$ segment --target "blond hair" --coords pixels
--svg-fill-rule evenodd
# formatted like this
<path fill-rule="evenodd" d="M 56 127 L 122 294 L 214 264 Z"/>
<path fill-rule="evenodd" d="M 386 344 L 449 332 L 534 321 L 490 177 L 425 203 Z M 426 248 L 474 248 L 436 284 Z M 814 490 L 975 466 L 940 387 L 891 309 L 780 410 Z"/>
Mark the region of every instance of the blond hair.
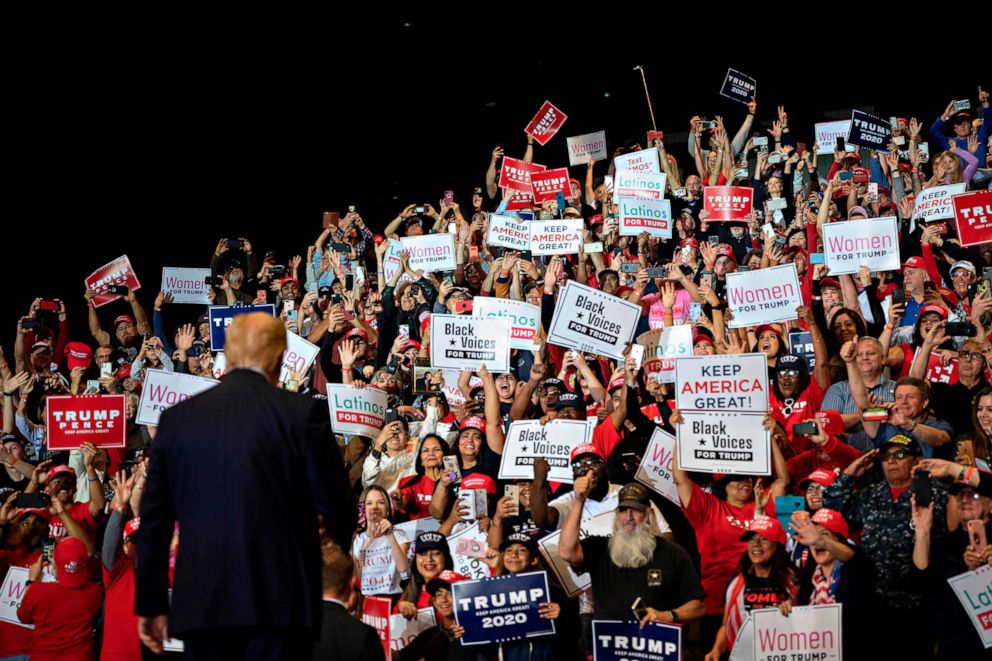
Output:
<path fill-rule="evenodd" d="M 239 368 L 254 368 L 270 372 L 278 369 L 287 346 L 285 326 L 277 319 L 260 311 L 236 316 L 226 332 L 225 350 L 228 369 Z"/>

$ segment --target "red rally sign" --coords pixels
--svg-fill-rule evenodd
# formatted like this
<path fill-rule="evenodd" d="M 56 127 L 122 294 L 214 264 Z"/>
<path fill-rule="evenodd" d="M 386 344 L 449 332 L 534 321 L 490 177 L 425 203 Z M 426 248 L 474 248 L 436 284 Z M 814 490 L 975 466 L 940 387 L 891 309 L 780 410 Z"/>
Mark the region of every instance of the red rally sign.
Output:
<path fill-rule="evenodd" d="M 123 448 L 126 444 L 126 408 L 124 395 L 102 395 L 54 396 L 47 398 L 47 443 L 50 451 L 78 449 L 83 443 L 89 442 L 98 447 L 115 448 Z"/>
<path fill-rule="evenodd" d="M 122 285 L 128 287 L 131 291 L 140 289 L 141 285 L 132 267 L 128 257 L 124 255 L 94 271 L 84 282 L 86 287 L 95 291 L 94 306 L 99 307 L 120 297 L 119 295 L 108 293 L 108 288 L 113 285 Z"/>
<path fill-rule="evenodd" d="M 526 133 L 533 136 L 536 141 L 543 146 L 558 132 L 568 117 L 548 101 L 546 101 L 525 129 Z"/>
<path fill-rule="evenodd" d="M 969 246 L 992 242 L 992 190 L 982 190 L 973 192 L 955 195 L 952 200 L 958 235 L 962 246 Z"/>
<path fill-rule="evenodd" d="M 558 168 L 529 175 L 533 190 L 533 197 L 536 204 L 555 200 L 558 193 L 564 194 L 566 198 L 571 197 L 568 168 Z"/>
<path fill-rule="evenodd" d="M 708 186 L 703 188 L 704 208 L 709 214 L 705 221 L 726 221 L 749 220 L 752 208 L 753 198 L 753 189 L 749 187 L 731 186 Z"/>

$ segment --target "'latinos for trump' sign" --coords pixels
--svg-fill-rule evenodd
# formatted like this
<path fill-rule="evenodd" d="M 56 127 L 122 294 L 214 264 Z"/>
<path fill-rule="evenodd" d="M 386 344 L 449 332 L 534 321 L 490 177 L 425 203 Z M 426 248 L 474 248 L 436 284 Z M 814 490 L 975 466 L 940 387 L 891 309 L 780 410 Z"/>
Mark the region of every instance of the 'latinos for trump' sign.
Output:
<path fill-rule="evenodd" d="M 490 577 L 476 580 L 455 582 L 452 586 L 452 598 L 456 622 L 465 630 L 460 642 L 466 646 L 517 640 L 555 634 L 554 620 L 542 618 L 539 612 L 540 604 L 551 602 L 546 572 L 539 571 Z"/>
<path fill-rule="evenodd" d="M 900 268 L 900 256 L 897 220 L 895 216 L 873 219 L 838 222 L 824 224 L 822 229 L 825 263 L 831 275 L 853 274 L 857 272 L 862 265 L 868 266 L 871 271 L 894 271 Z"/>
<path fill-rule="evenodd" d="M 511 423 L 507 432 L 498 475 L 499 479 L 506 480 L 521 479 L 530 481 L 534 478 L 533 465 L 536 458 L 544 458 L 548 463 L 550 468 L 548 478 L 553 481 L 571 484 L 573 480 L 570 459 L 570 454 L 573 448 L 581 444 L 590 442 L 592 434 L 592 426 L 586 420 L 553 420 L 543 425 L 537 420 L 520 420 Z"/>
<path fill-rule="evenodd" d="M 603 131 L 576 136 L 566 138 L 570 166 L 586 165 L 590 160 L 597 161 L 606 160 L 607 156 L 605 136 Z"/>
<path fill-rule="evenodd" d="M 383 427 L 388 401 L 387 392 L 373 388 L 365 388 L 357 389 L 352 386 L 343 384 L 327 384 L 327 396 L 331 419 L 332 430 L 336 433 L 355 435 L 374 438 Z"/>
<path fill-rule="evenodd" d="M 627 342 L 632 340 L 641 312 L 640 307 L 615 296 L 569 280 L 559 297 L 548 335 L 548 341 L 559 346 L 601 354 L 621 360 Z"/>
<path fill-rule="evenodd" d="M 992 648 L 992 566 L 985 564 L 978 569 L 950 578 L 948 582 L 968 616 L 974 625 L 985 648 Z"/>
<path fill-rule="evenodd" d="M 530 249 L 534 256 L 551 255 L 577 254 L 583 243 L 583 234 L 584 224 L 582 219 L 561 219 L 548 221 L 534 221 L 529 224 L 530 234 Z"/>
<path fill-rule="evenodd" d="M 969 246 L 992 242 L 992 191 L 987 190 L 955 195 L 952 199 L 958 236 L 962 246 Z"/>
<path fill-rule="evenodd" d="M 408 264 L 412 271 L 422 270 L 426 272 L 451 271 L 456 269 L 455 242 L 455 235 L 444 233 L 401 238 L 402 249 L 408 253 Z"/>
<path fill-rule="evenodd" d="M 753 189 L 749 187 L 733 186 L 706 186 L 703 190 L 704 209 L 709 213 L 706 222 L 723 221 L 750 220 L 753 201 Z"/>
<path fill-rule="evenodd" d="M 726 286 L 728 306 L 734 317 L 728 325 L 732 328 L 737 328 L 797 319 L 796 308 L 803 304 L 795 263 L 789 263 L 754 271 L 727 273 L 726 278 Z"/>
<path fill-rule="evenodd" d="M 510 321 L 506 318 L 490 318 L 485 320 L 472 316 L 440 314 L 432 314 L 431 319 L 431 340 L 430 345 L 431 365 L 435 367 L 475 371 L 483 365 L 491 372 L 509 372 L 510 336 Z"/>
<path fill-rule="evenodd" d="M 670 200 L 666 199 L 655 200 L 632 198 L 619 198 L 617 202 L 619 209 L 619 234 L 627 236 L 635 236 L 647 231 L 651 236 L 669 239 L 672 237 L 672 217 Z"/>
<path fill-rule="evenodd" d="M 756 80 L 736 70 L 728 68 L 728 71 L 720 91 L 720 95 L 739 102 L 746 105 L 756 96 Z"/>
<path fill-rule="evenodd" d="M 536 141 L 543 146 L 558 132 L 568 117 L 549 101 L 545 101 L 541 108 L 530 122 L 525 129 L 525 133 L 533 136 Z"/>
<path fill-rule="evenodd" d="M 626 171 L 616 171 L 614 182 L 614 198 L 641 198 L 653 200 L 661 200 L 664 196 L 666 187 L 667 175 L 648 172 Z"/>
<path fill-rule="evenodd" d="M 97 394 L 91 395 L 50 396 L 46 399 L 47 409 L 47 444 L 50 451 L 78 449 L 83 443 L 91 443 L 97 447 L 122 448 L 126 446 L 126 408 L 124 395 Z"/>

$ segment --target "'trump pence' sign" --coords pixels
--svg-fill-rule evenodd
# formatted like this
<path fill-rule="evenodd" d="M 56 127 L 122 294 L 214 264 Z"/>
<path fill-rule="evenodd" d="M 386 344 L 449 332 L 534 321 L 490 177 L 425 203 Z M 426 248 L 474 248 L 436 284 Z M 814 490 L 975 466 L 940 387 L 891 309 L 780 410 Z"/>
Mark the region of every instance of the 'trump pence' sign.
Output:
<path fill-rule="evenodd" d="M 510 321 L 506 318 L 493 318 L 484 320 L 474 316 L 439 314 L 433 314 L 431 318 L 431 340 L 430 344 L 431 364 L 435 367 L 476 371 L 482 364 L 491 372 L 509 372 L 510 336 Z"/>
<path fill-rule="evenodd" d="M 704 208 L 709 214 L 706 222 L 719 221 L 749 220 L 753 202 L 753 189 L 749 187 L 733 186 L 707 186 L 703 188 Z"/>
<path fill-rule="evenodd" d="M 617 297 L 570 280 L 566 285 L 557 302 L 548 337 L 549 342 L 560 346 L 597 353 L 618 359 L 622 358 L 626 343 L 632 340 L 641 312 L 641 307 Z"/>
<path fill-rule="evenodd" d="M 161 414 L 170 407 L 216 386 L 220 382 L 213 379 L 164 370 L 147 369 L 135 423 L 145 425 L 158 425 Z"/>
<path fill-rule="evenodd" d="M 733 317 L 728 326 L 736 328 L 797 319 L 796 308 L 803 304 L 796 268 L 794 264 L 788 263 L 777 266 L 753 271 L 728 273 L 726 277 L 727 301 Z"/>
<path fill-rule="evenodd" d="M 537 113 L 525 129 L 525 133 L 533 136 L 536 141 L 543 146 L 558 132 L 568 117 L 555 106 L 546 100 Z"/>
<path fill-rule="evenodd" d="M 828 223 L 824 225 L 822 230 L 826 265 L 831 275 L 853 274 L 857 272 L 862 265 L 868 266 L 872 271 L 892 271 L 900 269 L 900 257 L 897 221 L 895 216 L 874 219 Z"/>
<path fill-rule="evenodd" d="M 47 444 L 50 451 L 76 449 L 84 443 L 89 442 L 97 447 L 122 448 L 126 446 L 126 415 L 125 396 L 114 394 L 51 396 L 47 398 Z"/>
<path fill-rule="evenodd" d="M 554 201 L 559 192 L 567 198 L 571 197 L 568 168 L 559 168 L 552 170 L 547 170 L 530 175 L 533 198 L 536 203 L 540 203 Z"/>
<path fill-rule="evenodd" d="M 972 246 L 992 241 L 992 190 L 983 190 L 954 196 L 952 200 L 955 216 L 958 236 L 963 246 Z"/>
<path fill-rule="evenodd" d="M 100 307 L 120 297 L 120 295 L 108 293 L 108 288 L 113 285 L 126 286 L 132 291 L 140 289 L 141 285 L 127 256 L 124 255 L 92 272 L 84 281 L 87 289 L 92 289 L 96 294 L 93 300 L 95 307 Z"/>
<path fill-rule="evenodd" d="M 530 179 L 531 174 L 545 170 L 546 166 L 526 162 L 520 159 L 516 159 L 508 157 L 504 157 L 499 182 L 499 186 L 506 189 L 526 193 L 529 197 L 531 193 L 532 187 Z"/>
<path fill-rule="evenodd" d="M 327 384 L 327 395 L 332 428 L 335 433 L 356 435 L 374 438 L 383 427 L 389 395 L 383 391 L 373 388 L 357 389 L 349 385 L 339 384 Z"/>
<path fill-rule="evenodd" d="M 422 270 L 426 272 L 451 271 L 456 269 L 455 244 L 454 235 L 445 233 L 401 238 L 402 249 L 409 252 L 409 266 L 412 271 Z"/>

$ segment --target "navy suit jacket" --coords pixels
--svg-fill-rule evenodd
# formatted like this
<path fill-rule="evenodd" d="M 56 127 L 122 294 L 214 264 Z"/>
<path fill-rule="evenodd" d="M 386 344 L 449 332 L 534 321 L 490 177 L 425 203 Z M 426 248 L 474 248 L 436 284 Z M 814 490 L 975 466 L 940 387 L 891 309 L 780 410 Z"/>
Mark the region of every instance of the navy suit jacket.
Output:
<path fill-rule="evenodd" d="M 275 388 L 261 374 L 240 368 L 227 374 L 220 385 L 164 411 L 151 451 L 146 484 L 141 503 L 141 527 L 137 535 L 136 614 L 150 616 L 168 613 L 170 635 L 220 627 L 319 628 L 321 619 L 321 565 L 317 513 L 322 513 L 329 533 L 347 551 L 358 514 L 339 452 L 330 429 L 327 403 Z M 171 609 L 168 602 L 169 547 L 175 522 L 181 524 Z"/>

